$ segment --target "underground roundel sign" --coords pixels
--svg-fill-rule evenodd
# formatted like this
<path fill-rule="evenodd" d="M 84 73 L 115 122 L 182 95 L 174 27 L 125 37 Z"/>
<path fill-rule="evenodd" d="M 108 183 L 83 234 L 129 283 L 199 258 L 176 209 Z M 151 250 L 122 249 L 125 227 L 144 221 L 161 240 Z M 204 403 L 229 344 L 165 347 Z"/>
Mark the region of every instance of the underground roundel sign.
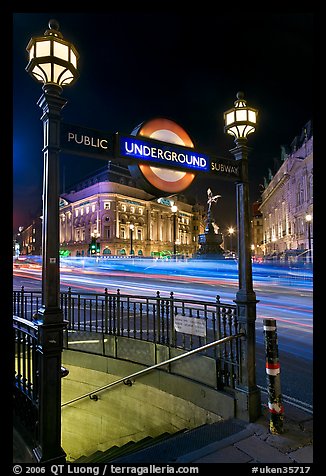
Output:
<path fill-rule="evenodd" d="M 190 186 L 196 175 L 195 173 L 182 170 L 176 170 L 168 168 L 163 168 L 152 165 L 138 163 L 129 165 L 130 172 L 137 180 L 140 186 L 149 193 L 156 195 L 169 195 L 173 193 L 180 193 Z M 140 136 L 186 147 L 194 148 L 194 144 L 185 130 L 180 126 L 171 120 L 163 118 L 156 118 L 140 124 L 132 131 L 131 135 Z"/>

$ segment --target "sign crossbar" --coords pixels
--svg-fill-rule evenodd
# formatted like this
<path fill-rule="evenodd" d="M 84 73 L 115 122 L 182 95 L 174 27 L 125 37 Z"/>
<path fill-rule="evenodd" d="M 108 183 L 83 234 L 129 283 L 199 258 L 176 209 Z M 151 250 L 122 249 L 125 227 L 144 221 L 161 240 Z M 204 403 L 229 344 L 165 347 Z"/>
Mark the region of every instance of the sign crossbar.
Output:
<path fill-rule="evenodd" d="M 241 180 L 241 161 L 209 155 L 197 149 L 139 136 L 102 131 L 67 123 L 61 123 L 61 138 L 60 146 L 62 151 L 69 154 L 86 156 L 92 158 L 107 160 L 124 159 L 128 164 L 135 162 L 167 168 L 171 168 L 194 173 L 207 173 L 221 179 Z"/>

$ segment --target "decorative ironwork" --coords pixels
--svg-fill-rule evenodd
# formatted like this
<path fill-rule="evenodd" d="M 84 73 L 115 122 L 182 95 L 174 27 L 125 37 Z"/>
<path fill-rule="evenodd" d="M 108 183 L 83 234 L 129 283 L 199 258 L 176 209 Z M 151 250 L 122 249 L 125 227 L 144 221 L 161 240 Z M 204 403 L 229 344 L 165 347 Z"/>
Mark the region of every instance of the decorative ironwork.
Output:
<path fill-rule="evenodd" d="M 168 296 L 162 296 L 158 290 L 155 296 L 137 296 L 121 294 L 119 288 L 116 293 L 111 293 L 105 288 L 104 293 L 82 293 L 72 292 L 70 287 L 67 291 L 61 291 L 61 306 L 64 318 L 68 323 L 65 333 L 65 342 L 69 342 L 75 332 L 83 332 L 92 338 L 92 334 L 113 335 L 146 341 L 188 351 L 226 337 L 238 334 L 240 330 L 237 317 L 237 305 L 221 303 L 218 295 L 215 302 L 206 302 L 195 300 L 176 299 L 172 291 Z M 216 362 L 218 381 L 217 385 L 221 388 L 226 386 L 234 389 L 239 377 L 240 354 L 238 340 L 233 339 L 220 346 L 208 349 L 205 355 L 214 358 Z M 18 314 L 21 310 L 26 318 L 31 320 L 36 304 L 40 298 L 41 293 L 23 290 L 14 292 L 13 299 L 13 308 Z M 175 315 L 187 322 L 193 320 L 200 320 L 204 329 L 204 333 L 189 333 L 177 331 L 175 325 Z M 87 352 L 105 353 L 105 345 L 101 346 L 87 346 Z M 23 300 L 25 306 L 20 306 Z"/>

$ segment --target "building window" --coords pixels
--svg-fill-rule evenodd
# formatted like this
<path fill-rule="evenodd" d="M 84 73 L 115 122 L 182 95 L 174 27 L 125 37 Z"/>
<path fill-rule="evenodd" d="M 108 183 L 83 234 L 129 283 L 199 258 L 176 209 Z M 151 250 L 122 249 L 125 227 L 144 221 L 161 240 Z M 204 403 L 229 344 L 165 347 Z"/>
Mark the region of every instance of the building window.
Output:
<path fill-rule="evenodd" d="M 312 199 L 313 197 L 313 176 L 311 173 L 309 176 L 309 199 Z"/>
<path fill-rule="evenodd" d="M 303 203 L 304 193 L 303 188 L 301 183 L 299 183 L 297 189 L 297 206 L 301 205 Z"/>
<path fill-rule="evenodd" d="M 141 216 L 143 213 L 143 209 L 141 208 L 139 208 L 138 211 Z"/>
<path fill-rule="evenodd" d="M 133 206 L 130 207 L 130 212 L 133 213 L 135 213 L 135 207 Z"/>
<path fill-rule="evenodd" d="M 104 202 L 104 208 L 105 210 L 109 210 L 110 208 L 110 202 Z"/>
<path fill-rule="evenodd" d="M 77 208 L 75 211 L 75 217 L 78 217 L 79 213 L 79 211 Z"/>
<path fill-rule="evenodd" d="M 84 210 L 82 207 L 80 210 L 81 216 L 84 214 Z"/>
<path fill-rule="evenodd" d="M 106 239 L 110 239 L 110 226 L 107 226 L 103 229 L 105 230 L 104 233 L 104 238 Z"/>
<path fill-rule="evenodd" d="M 126 205 L 122 204 L 124 205 L 121 205 L 121 210 L 125 212 L 126 210 Z"/>
<path fill-rule="evenodd" d="M 95 212 L 95 204 L 93 204 L 92 207 L 92 212 Z"/>
<path fill-rule="evenodd" d="M 86 214 L 89 214 L 89 206 L 87 206 L 86 209 Z"/>
<path fill-rule="evenodd" d="M 126 237 L 125 232 L 125 228 L 123 227 L 121 227 L 120 234 L 122 239 L 125 239 Z"/>
<path fill-rule="evenodd" d="M 138 240 L 142 240 L 142 229 L 137 229 L 137 238 Z"/>

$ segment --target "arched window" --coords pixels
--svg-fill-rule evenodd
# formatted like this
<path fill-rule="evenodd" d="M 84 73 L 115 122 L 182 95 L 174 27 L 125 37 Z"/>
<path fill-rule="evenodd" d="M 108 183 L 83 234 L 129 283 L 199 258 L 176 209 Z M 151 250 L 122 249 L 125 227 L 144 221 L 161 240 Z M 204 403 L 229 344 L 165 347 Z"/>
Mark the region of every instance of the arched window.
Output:
<path fill-rule="evenodd" d="M 106 255 L 111 255 L 111 250 L 108 248 L 104 248 L 103 250 L 103 254 Z"/>
<path fill-rule="evenodd" d="M 298 183 L 297 190 L 297 197 L 296 195 L 297 206 L 301 205 L 303 202 L 304 195 L 303 194 L 303 187 L 301 181 Z"/>
<path fill-rule="evenodd" d="M 120 255 L 126 255 L 126 250 L 124 249 L 122 249 L 119 251 Z"/>

